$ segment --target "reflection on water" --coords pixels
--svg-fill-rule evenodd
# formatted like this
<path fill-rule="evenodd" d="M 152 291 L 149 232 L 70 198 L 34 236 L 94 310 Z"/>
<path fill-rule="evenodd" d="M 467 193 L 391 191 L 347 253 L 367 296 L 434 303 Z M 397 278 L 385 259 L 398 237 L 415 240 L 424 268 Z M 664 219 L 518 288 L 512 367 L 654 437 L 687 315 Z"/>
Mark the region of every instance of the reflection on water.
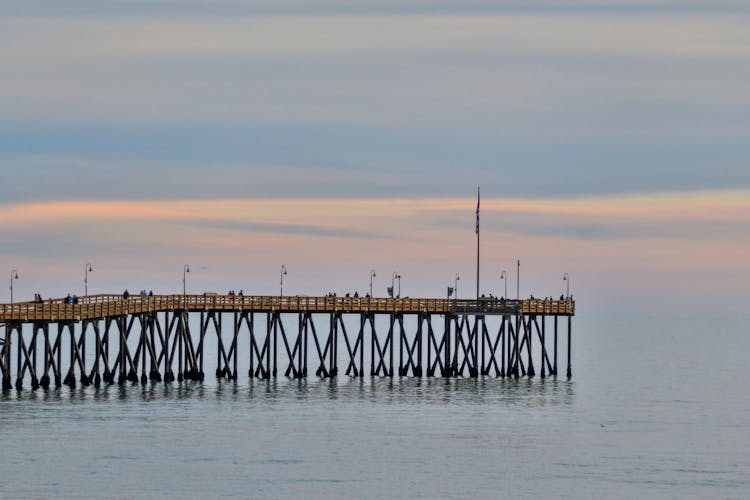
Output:
<path fill-rule="evenodd" d="M 469 405 L 501 404 L 505 406 L 542 407 L 574 404 L 575 386 L 573 381 L 553 379 L 518 379 L 486 378 L 471 379 L 415 378 L 352 378 L 340 377 L 332 379 L 277 379 L 263 380 L 255 379 L 245 382 L 219 381 L 135 384 L 103 386 L 99 388 L 81 387 L 72 390 L 65 387 L 57 389 L 18 392 L 6 391 L 0 397 L 0 401 L 26 401 L 89 402 L 116 401 L 198 400 L 213 399 L 217 400 L 290 401 L 297 400 L 301 402 L 346 400 L 381 404 L 418 405 L 422 404 Z"/>
<path fill-rule="evenodd" d="M 720 337 L 704 335 L 704 328 L 671 330 L 663 324 L 643 322 L 637 330 L 625 322 L 621 331 L 578 330 L 576 382 L 552 378 L 517 379 L 370 378 L 242 380 L 238 383 L 216 381 L 78 388 L 0 393 L 0 437 L 3 454 L 0 496 L 22 498 L 61 496 L 127 498 L 308 497 L 479 497 L 632 498 L 653 497 L 742 498 L 750 488 L 750 430 L 746 323 Z M 696 367 L 716 367 L 696 375 Z"/>

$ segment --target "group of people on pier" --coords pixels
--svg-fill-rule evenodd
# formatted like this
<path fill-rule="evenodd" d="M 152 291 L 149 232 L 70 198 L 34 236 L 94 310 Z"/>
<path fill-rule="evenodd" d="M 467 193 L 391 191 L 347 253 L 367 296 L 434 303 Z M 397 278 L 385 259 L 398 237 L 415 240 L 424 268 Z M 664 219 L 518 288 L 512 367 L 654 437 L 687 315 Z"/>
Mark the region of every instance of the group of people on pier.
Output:
<path fill-rule="evenodd" d="M 496 297 L 492 294 L 489 294 L 489 297 L 484 294 L 480 295 L 480 300 L 494 300 L 504 302 L 507 300 L 514 300 L 512 299 L 507 299 L 502 296 L 500 298 Z M 528 300 L 534 300 L 551 301 L 555 300 L 553 296 L 549 296 L 542 298 L 535 297 L 532 293 Z M 562 301 L 565 300 L 573 300 L 573 296 L 571 295 L 567 297 L 563 294 L 561 294 L 558 300 Z"/>
<path fill-rule="evenodd" d="M 74 294 L 72 296 L 69 292 L 63 299 L 63 304 L 78 304 L 78 296 Z M 40 293 L 35 293 L 33 302 L 37 304 L 43 304 L 44 300 Z M 54 301 L 50 297 L 49 302 L 51 303 Z"/>
<path fill-rule="evenodd" d="M 349 298 L 353 297 L 354 298 L 359 298 L 360 296 L 357 290 L 352 294 L 349 292 L 346 293 L 344 297 Z M 326 296 L 326 297 L 330 298 L 334 298 L 338 295 L 334 292 L 329 292 Z M 370 298 L 370 295 L 368 291 L 368 293 L 361 297 L 366 298 Z"/>
<path fill-rule="evenodd" d="M 153 291 L 146 292 L 146 290 L 141 290 L 138 295 L 142 298 L 149 297 L 153 296 Z M 125 289 L 122 295 L 123 299 L 129 299 L 131 295 L 129 291 Z"/>

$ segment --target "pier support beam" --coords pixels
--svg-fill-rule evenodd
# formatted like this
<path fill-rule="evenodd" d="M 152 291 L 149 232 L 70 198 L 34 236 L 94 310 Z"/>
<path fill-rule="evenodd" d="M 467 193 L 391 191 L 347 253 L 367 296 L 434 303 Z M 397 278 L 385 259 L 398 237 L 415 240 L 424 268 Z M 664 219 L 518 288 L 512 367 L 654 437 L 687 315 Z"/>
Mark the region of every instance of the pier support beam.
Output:
<path fill-rule="evenodd" d="M 524 341 L 526 342 L 527 348 L 528 364 L 526 373 L 528 377 L 535 377 L 535 371 L 533 363 L 532 348 L 533 333 L 532 329 L 535 316 L 531 315 L 532 316 L 528 316 L 524 326 Z"/>
<path fill-rule="evenodd" d="M 422 377 L 422 342 L 423 324 L 425 323 L 429 326 L 431 322 L 429 314 L 423 314 L 421 313 L 417 315 L 417 329 L 413 340 L 409 341 L 404 324 L 404 314 L 397 315 L 397 321 L 399 328 L 399 350 L 400 354 L 399 361 L 399 376 L 408 376 L 410 371 L 412 376 L 418 377 Z"/>
<path fill-rule="evenodd" d="M 553 366 L 552 373 L 556 376 L 558 372 L 558 317 L 554 315 L 554 329 L 553 352 Z"/>
<path fill-rule="evenodd" d="M 353 342 L 348 335 L 344 321 L 341 313 L 336 313 L 332 315 L 333 327 L 330 334 L 333 335 L 333 342 L 334 348 L 337 344 L 337 333 L 340 327 L 347 351 L 348 360 L 345 374 L 354 377 L 364 377 L 363 363 L 364 357 L 364 339 L 365 331 L 369 324 L 371 336 L 376 336 L 374 320 L 374 316 L 367 313 L 363 313 L 359 315 L 359 328 L 356 337 Z M 338 371 L 336 367 L 335 372 Z"/>
<path fill-rule="evenodd" d="M 567 340 L 568 340 L 567 357 L 567 377 L 569 380 L 572 376 L 571 350 L 571 339 L 572 319 L 569 315 L 568 317 Z"/>
<path fill-rule="evenodd" d="M 321 347 L 321 339 L 315 326 L 312 314 L 306 313 L 307 321 L 306 319 L 305 328 L 309 328 L 311 332 L 317 355 L 317 367 L 315 372 L 316 376 L 324 378 L 333 377 L 337 375 L 338 370 L 336 362 L 336 326 L 337 319 L 335 313 L 330 314 L 330 322 L 327 336 L 323 339 L 325 342 Z M 350 358 L 350 364 L 347 368 L 347 374 L 349 374 L 349 369 L 351 365 L 351 356 Z"/>
<path fill-rule="evenodd" d="M 444 331 L 438 344 L 436 335 L 433 329 L 431 320 L 427 322 L 427 368 L 426 373 L 428 377 L 432 377 L 436 374 L 436 369 L 439 368 L 439 375 L 445 377 L 449 376 L 450 354 L 449 340 L 450 338 L 450 320 L 446 314 Z M 432 351 L 434 347 L 434 362 L 432 358 Z"/>
<path fill-rule="evenodd" d="M 452 366 L 452 376 L 463 376 L 465 369 L 468 373 L 468 376 L 474 378 L 478 377 L 479 371 L 478 362 L 479 332 L 483 328 L 484 322 L 484 316 L 475 316 L 474 324 L 472 326 L 468 315 L 463 315 L 459 318 L 454 316 L 454 346 Z"/>
<path fill-rule="evenodd" d="M 265 379 L 269 379 L 271 375 L 271 338 L 272 326 L 271 313 L 266 313 L 266 323 L 265 336 L 263 337 L 262 344 L 258 344 L 257 331 L 254 326 L 253 316 L 250 317 L 250 363 L 249 376 L 256 377 Z"/>
<path fill-rule="evenodd" d="M 494 376 L 505 377 L 505 346 L 504 339 L 506 327 L 507 316 L 503 316 L 496 336 L 493 341 L 484 322 L 482 325 L 481 339 L 482 345 L 482 357 L 481 374 L 484 376 L 491 375 L 494 369 Z M 499 346 L 501 349 L 501 365 L 498 367 L 497 354 L 497 350 Z"/>
<path fill-rule="evenodd" d="M 389 329 L 383 342 L 381 343 L 374 326 L 374 320 L 371 332 L 371 376 L 378 376 L 393 377 L 393 343 L 394 327 L 397 321 L 397 313 L 389 313 Z"/>

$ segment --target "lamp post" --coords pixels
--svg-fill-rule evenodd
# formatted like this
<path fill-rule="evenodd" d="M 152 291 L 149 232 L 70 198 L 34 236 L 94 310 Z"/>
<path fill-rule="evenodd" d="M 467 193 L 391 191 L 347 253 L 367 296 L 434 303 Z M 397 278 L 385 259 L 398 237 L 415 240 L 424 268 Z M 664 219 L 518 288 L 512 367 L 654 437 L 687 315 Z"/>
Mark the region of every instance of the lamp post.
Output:
<path fill-rule="evenodd" d="M 376 274 L 374 270 L 372 268 L 370 271 L 370 277 L 369 294 L 371 298 L 373 295 L 373 278 L 376 277 Z"/>
<path fill-rule="evenodd" d="M 567 282 L 566 283 L 566 298 L 567 300 L 570 296 L 570 278 L 568 273 L 566 272 L 563 277 L 563 281 Z"/>
<path fill-rule="evenodd" d="M 190 272 L 190 268 L 188 264 L 184 264 L 183 271 L 183 296 L 185 308 L 187 308 L 186 286 L 186 274 Z"/>
<path fill-rule="evenodd" d="M 84 296 L 88 296 L 88 273 L 93 271 L 93 269 L 90 263 L 86 263 L 85 268 L 84 280 L 85 290 Z"/>
<path fill-rule="evenodd" d="M 460 279 L 460 277 L 458 273 L 456 273 L 454 281 L 454 294 L 455 300 L 458 300 L 458 291 L 457 284 Z"/>
<path fill-rule="evenodd" d="M 10 303 L 13 304 L 14 302 L 14 280 L 20 279 L 19 278 L 19 274 L 18 276 L 17 270 L 13 269 L 10 274 Z"/>
<path fill-rule="evenodd" d="M 503 298 L 508 299 L 507 294 L 507 272 L 506 270 L 502 270 L 500 274 L 500 279 L 504 281 L 504 294 Z"/>
<path fill-rule="evenodd" d="M 283 296 L 283 284 L 284 276 L 287 275 L 287 270 L 284 264 L 281 266 L 280 275 L 280 297 Z"/>

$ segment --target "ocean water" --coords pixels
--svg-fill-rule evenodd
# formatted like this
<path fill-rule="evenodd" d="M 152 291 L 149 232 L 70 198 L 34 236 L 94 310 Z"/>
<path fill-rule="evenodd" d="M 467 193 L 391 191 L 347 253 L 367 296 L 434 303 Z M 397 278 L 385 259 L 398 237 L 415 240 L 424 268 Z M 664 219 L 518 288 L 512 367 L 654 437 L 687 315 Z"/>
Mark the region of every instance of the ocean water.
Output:
<path fill-rule="evenodd" d="M 217 382 L 208 373 L 206 382 L 80 388 L 3 394 L 0 401 L 0 496 L 8 498 L 209 498 L 220 497 L 255 498 L 511 497 L 616 498 L 747 498 L 750 494 L 750 334 L 750 320 L 616 319 L 576 317 L 574 321 L 573 379 L 464 379 L 364 378 L 252 381 L 241 375 L 239 383 Z"/>

